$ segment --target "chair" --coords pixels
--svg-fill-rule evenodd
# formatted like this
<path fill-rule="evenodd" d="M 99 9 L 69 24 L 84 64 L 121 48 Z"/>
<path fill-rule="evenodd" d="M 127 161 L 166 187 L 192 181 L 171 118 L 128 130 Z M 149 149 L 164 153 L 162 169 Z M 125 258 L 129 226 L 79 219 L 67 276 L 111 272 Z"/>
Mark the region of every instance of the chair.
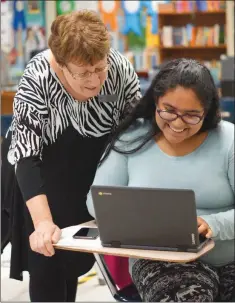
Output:
<path fill-rule="evenodd" d="M 12 119 L 12 115 L 1 115 L 1 137 L 5 137 L 6 134 L 8 129 L 10 126 Z"/>
<path fill-rule="evenodd" d="M 142 300 L 136 288 L 133 283 L 132 283 L 121 289 L 119 289 L 111 275 L 107 266 L 104 259 L 104 256 L 95 253 L 94 255 L 98 266 L 105 280 L 105 281 L 109 288 L 111 293 L 116 301 L 119 302 L 142 302 Z M 235 302 L 235 288 L 233 291 L 232 300 L 229 302 Z M 216 300 L 216 302 L 221 302 L 219 296 Z"/>
<path fill-rule="evenodd" d="M 235 123 L 235 111 L 234 107 L 235 99 L 234 97 L 222 97 L 220 100 L 221 111 L 223 120 L 230 121 L 228 122 Z"/>
<path fill-rule="evenodd" d="M 111 275 L 106 264 L 104 260 L 104 256 L 95 253 L 94 256 L 101 272 L 103 275 L 107 285 L 109 287 L 110 291 L 114 298 L 117 302 L 140 302 L 142 301 L 136 288 L 133 283 L 124 287 L 125 288 L 119 289 Z"/>

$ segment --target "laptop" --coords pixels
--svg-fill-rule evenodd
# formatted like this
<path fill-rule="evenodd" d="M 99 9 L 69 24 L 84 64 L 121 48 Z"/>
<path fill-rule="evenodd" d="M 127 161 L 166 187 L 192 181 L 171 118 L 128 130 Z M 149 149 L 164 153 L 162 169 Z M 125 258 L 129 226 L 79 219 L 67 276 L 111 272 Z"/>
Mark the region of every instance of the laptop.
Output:
<path fill-rule="evenodd" d="M 109 186 L 92 186 L 91 190 L 99 233 L 101 242 L 104 247 L 127 248 L 189 252 L 198 252 L 207 243 L 208 239 L 198 234 L 195 194 L 192 190 L 182 189 L 167 189 Z"/>

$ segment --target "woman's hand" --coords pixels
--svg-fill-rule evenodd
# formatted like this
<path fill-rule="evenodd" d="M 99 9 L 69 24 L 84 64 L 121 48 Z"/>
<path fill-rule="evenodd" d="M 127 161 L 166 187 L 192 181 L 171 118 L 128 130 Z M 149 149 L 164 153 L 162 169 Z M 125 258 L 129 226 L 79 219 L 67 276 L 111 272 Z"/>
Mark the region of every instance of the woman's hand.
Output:
<path fill-rule="evenodd" d="M 201 218 L 202 217 L 197 217 L 198 233 L 203 235 L 207 238 L 211 238 L 213 234 L 212 235 L 212 231 L 209 226 L 206 222 L 206 221 Z"/>
<path fill-rule="evenodd" d="M 29 238 L 30 246 L 33 251 L 44 255 L 45 256 L 53 256 L 55 252 L 53 245 L 54 242 L 54 244 L 58 242 L 61 236 L 61 231 L 58 226 L 53 223 L 53 222 L 48 220 L 48 221 L 45 220 L 40 222 L 36 225 L 35 230 L 30 236 Z"/>

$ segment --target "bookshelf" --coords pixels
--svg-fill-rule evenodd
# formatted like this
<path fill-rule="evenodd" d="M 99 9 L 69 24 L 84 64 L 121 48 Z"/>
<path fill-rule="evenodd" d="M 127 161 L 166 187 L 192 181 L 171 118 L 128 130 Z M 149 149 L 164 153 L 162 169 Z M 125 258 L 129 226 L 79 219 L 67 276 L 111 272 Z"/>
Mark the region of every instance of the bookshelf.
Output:
<path fill-rule="evenodd" d="M 208 46 L 209 45 L 202 46 L 198 45 L 192 46 L 183 46 L 179 45 L 169 46 L 170 47 L 166 46 L 160 46 L 160 50 L 161 49 L 165 50 L 163 49 L 177 50 L 188 49 L 186 50 L 195 49 L 200 49 L 198 50 L 205 49 L 217 49 L 226 50 L 226 44 L 220 44 L 222 45 L 218 45 Z"/>
<path fill-rule="evenodd" d="M 215 11 L 196 11 L 192 12 L 188 11 L 184 12 L 175 12 L 177 11 L 170 12 L 172 11 L 166 12 L 160 12 L 160 15 L 163 16 L 173 16 L 171 15 L 175 16 L 176 14 L 181 16 L 186 15 L 186 16 L 189 15 L 207 15 L 205 16 L 214 15 L 223 15 L 225 12 L 225 10 L 217 10 Z"/>
<path fill-rule="evenodd" d="M 183 11 L 179 12 L 175 10 L 159 12 L 159 16 L 158 23 L 161 40 L 159 48 L 159 63 L 175 58 L 184 57 L 193 58 L 202 61 L 219 61 L 222 54 L 226 54 L 227 52 L 226 35 L 226 10 L 224 9 L 202 11 L 198 11 L 195 7 L 193 11 Z M 179 41 L 179 33 L 175 32 L 181 28 L 183 37 L 181 43 Z M 188 24 L 191 28 L 191 40 L 189 40 Z M 169 41 L 170 38 L 173 41 Z M 176 41 L 178 42 L 176 46 Z"/>

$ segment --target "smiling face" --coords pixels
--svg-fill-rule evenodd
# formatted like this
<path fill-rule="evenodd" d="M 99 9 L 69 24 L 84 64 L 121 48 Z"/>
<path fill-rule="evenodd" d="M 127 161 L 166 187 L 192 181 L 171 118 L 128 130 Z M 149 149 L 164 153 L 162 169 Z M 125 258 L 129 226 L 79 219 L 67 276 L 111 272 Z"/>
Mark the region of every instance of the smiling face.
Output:
<path fill-rule="evenodd" d="M 168 112 L 166 115 L 167 120 L 161 118 L 158 111 L 156 111 L 156 122 L 158 126 L 162 132 L 167 141 L 172 144 L 177 144 L 182 142 L 190 138 L 199 132 L 201 128 L 203 123 L 203 119 L 204 109 L 196 95 L 192 89 L 179 86 L 174 89 L 167 91 L 165 95 L 159 98 L 157 106 L 157 110 L 163 110 L 169 112 L 169 114 L 174 113 L 181 115 L 184 115 L 184 120 L 189 121 L 194 121 L 196 120 L 201 121 L 197 124 L 193 125 L 184 121 L 179 117 L 172 121 L 168 121 Z M 164 116 L 160 113 L 164 118 Z"/>
<path fill-rule="evenodd" d="M 73 90 L 77 93 L 81 95 L 86 99 L 96 96 L 99 93 L 102 86 L 107 78 L 108 72 L 108 68 L 109 66 L 107 60 L 107 55 L 104 59 L 93 65 L 77 65 L 73 63 L 69 63 L 63 67 L 63 73 L 65 78 L 67 82 Z"/>

